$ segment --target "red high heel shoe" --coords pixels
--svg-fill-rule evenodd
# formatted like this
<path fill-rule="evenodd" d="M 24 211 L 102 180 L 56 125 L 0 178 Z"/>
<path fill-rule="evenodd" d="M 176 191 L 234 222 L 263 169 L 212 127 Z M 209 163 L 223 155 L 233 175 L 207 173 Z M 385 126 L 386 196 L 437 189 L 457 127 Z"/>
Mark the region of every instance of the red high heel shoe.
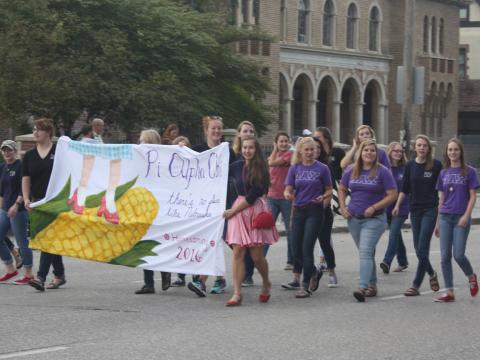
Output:
<path fill-rule="evenodd" d="M 268 302 L 270 298 L 270 294 L 264 294 L 262 292 L 259 296 L 259 302 L 262 303 L 266 303 Z"/>
<path fill-rule="evenodd" d="M 68 204 L 72 206 L 72 211 L 77 214 L 80 215 L 82 215 L 85 207 L 83 206 L 78 205 L 78 187 L 74 192 L 71 198 L 68 200 Z"/>
<path fill-rule="evenodd" d="M 240 306 L 242 302 L 242 296 L 240 295 L 236 295 L 234 294 L 231 299 L 227 301 L 225 305 L 228 307 Z"/>
<path fill-rule="evenodd" d="M 119 217 L 117 212 L 111 213 L 110 213 L 106 207 L 106 198 L 104 195 L 101 200 L 101 203 L 99 208 L 97 212 L 97 216 L 101 217 L 103 216 L 107 222 L 109 222 L 113 224 L 118 224 L 119 222 Z"/>

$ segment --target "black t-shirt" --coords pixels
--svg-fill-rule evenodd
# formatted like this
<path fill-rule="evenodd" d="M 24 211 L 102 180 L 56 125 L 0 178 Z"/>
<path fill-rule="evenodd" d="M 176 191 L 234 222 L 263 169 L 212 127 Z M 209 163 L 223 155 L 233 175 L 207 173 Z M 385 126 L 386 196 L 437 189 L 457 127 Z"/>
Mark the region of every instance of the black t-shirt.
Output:
<path fill-rule="evenodd" d="M 340 181 L 340 180 L 342 176 L 342 170 L 340 164 L 341 160 L 345 157 L 345 151 L 342 149 L 337 147 L 333 147 L 332 152 L 330 158 L 330 168 L 332 173 L 335 180 Z"/>
<path fill-rule="evenodd" d="M 402 193 L 409 194 L 410 208 L 413 209 L 418 209 L 433 208 L 438 206 L 438 194 L 436 188 L 437 180 L 443 165 L 438 160 L 434 160 L 433 166 L 431 170 L 425 170 L 425 164 L 419 164 L 414 159 L 407 162 L 403 178 Z"/>
<path fill-rule="evenodd" d="M 11 164 L 4 163 L 1 167 L 0 172 L 0 180 L 1 184 L 0 191 L 0 195 L 3 199 L 2 210 L 8 211 L 11 206 L 15 203 L 18 197 L 21 193 L 22 169 L 22 162 L 18 159 Z M 18 211 L 22 211 L 25 210 L 23 204 L 18 206 Z"/>
<path fill-rule="evenodd" d="M 193 150 L 197 152 L 203 152 L 211 149 L 206 142 L 202 144 L 196 145 L 192 147 L 192 151 Z M 236 157 L 236 156 L 232 148 L 229 147 L 229 164 L 231 164 L 237 160 Z"/>
<path fill-rule="evenodd" d="M 56 148 L 56 144 L 53 144 L 52 147 L 46 157 L 42 159 L 39 154 L 36 147 L 26 152 L 23 161 L 23 176 L 27 176 L 30 177 L 31 185 L 31 191 L 30 196 L 32 200 L 39 200 L 45 197 L 46 192 L 52 171 L 53 167 L 55 152 Z"/>

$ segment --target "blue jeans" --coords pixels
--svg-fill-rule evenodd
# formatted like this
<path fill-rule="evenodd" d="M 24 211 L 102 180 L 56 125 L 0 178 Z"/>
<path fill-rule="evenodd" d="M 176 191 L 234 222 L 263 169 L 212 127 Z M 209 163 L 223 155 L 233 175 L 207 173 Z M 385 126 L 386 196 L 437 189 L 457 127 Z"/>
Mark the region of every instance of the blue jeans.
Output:
<path fill-rule="evenodd" d="M 427 208 L 425 209 L 411 209 L 411 222 L 414 246 L 418 260 L 418 264 L 416 274 L 413 282 L 413 286 L 418 289 L 421 285 L 426 272 L 432 277 L 435 273 L 429 260 L 430 244 L 436 223 L 437 213 L 437 208 Z"/>
<path fill-rule="evenodd" d="M 377 281 L 375 258 L 375 249 L 381 236 L 386 228 L 386 214 L 382 214 L 375 217 L 359 219 L 353 217 L 348 220 L 348 224 L 349 230 L 359 251 L 360 263 L 360 275 L 359 288 L 365 289 L 370 285 L 376 285 Z"/>
<path fill-rule="evenodd" d="M 440 233 L 441 259 L 442 271 L 446 288 L 452 290 L 453 290 L 453 286 L 452 255 L 452 247 L 453 249 L 453 257 L 466 276 L 471 276 L 474 272 L 472 267 L 468 259 L 465 255 L 466 245 L 471 221 L 469 221 L 466 227 L 461 227 L 457 225 L 459 220 L 462 215 L 445 214 L 441 214 L 439 227 Z"/>
<path fill-rule="evenodd" d="M 287 263 L 292 265 L 294 261 L 293 256 L 293 249 L 290 224 L 292 205 L 291 201 L 284 199 L 275 199 L 268 197 L 267 199 L 269 207 L 275 220 L 276 221 L 280 213 L 281 213 L 285 226 L 285 230 L 287 239 Z"/>
<path fill-rule="evenodd" d="M 21 211 L 13 218 L 9 218 L 6 211 L 0 209 L 0 257 L 6 265 L 11 264 L 13 260 L 8 247 L 4 240 L 9 229 L 11 228 L 14 235 L 23 260 L 23 266 L 26 268 L 31 268 L 33 264 L 33 258 L 31 249 L 28 246 L 29 242 L 27 237 L 28 217 L 27 211 Z"/>
<path fill-rule="evenodd" d="M 287 240 L 287 263 L 293 264 L 293 253 L 291 241 L 290 223 L 291 207 L 291 202 L 287 200 L 283 199 L 275 199 L 268 197 L 267 199 L 269 207 L 275 220 L 276 221 L 280 213 L 282 214 L 283 220 L 285 224 L 285 229 Z M 252 278 L 254 271 L 254 264 L 249 252 L 247 248 L 245 255 L 245 278 L 248 279 Z M 268 252 L 269 245 L 264 245 L 263 250 L 263 255 L 266 256 Z"/>
<path fill-rule="evenodd" d="M 384 257 L 383 262 L 390 266 L 392 262 L 394 257 L 397 256 L 397 261 L 400 266 L 407 266 L 408 264 L 406 253 L 406 249 L 403 241 L 401 229 L 408 216 L 387 216 L 387 222 L 389 226 L 389 240 L 387 248 Z"/>
<path fill-rule="evenodd" d="M 294 268 L 293 272 L 299 274 L 303 272 L 303 277 L 302 286 L 308 290 L 309 287 L 311 276 L 314 270 L 314 246 L 320 231 L 324 213 L 323 204 L 319 205 L 313 205 L 302 208 L 303 207 L 295 207 L 293 213 L 292 231 L 294 262 Z"/>

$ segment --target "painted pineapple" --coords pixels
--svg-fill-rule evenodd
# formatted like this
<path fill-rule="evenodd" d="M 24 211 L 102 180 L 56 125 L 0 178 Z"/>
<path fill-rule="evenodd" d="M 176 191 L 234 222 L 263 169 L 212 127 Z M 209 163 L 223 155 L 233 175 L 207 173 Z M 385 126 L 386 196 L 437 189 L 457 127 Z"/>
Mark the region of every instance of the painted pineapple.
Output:
<path fill-rule="evenodd" d="M 70 211 L 59 212 L 54 221 L 37 233 L 30 243 L 30 247 L 53 253 L 79 258 L 104 262 L 110 262 L 119 256 L 128 252 L 142 239 L 158 213 L 159 206 L 153 195 L 146 188 L 136 187 L 125 192 L 115 201 L 120 219 L 120 223 L 116 225 L 106 222 L 103 217 L 97 217 L 98 207 L 85 208 L 83 215 L 78 215 Z"/>

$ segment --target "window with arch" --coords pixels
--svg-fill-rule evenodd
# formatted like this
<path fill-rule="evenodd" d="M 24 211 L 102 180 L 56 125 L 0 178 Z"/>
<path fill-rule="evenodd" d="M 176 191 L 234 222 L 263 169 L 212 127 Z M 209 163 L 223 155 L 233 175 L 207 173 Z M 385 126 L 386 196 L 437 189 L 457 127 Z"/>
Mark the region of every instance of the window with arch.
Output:
<path fill-rule="evenodd" d="M 442 18 L 440 19 L 439 28 L 439 53 L 443 55 L 444 51 L 444 19 Z"/>
<path fill-rule="evenodd" d="M 426 16 L 424 17 L 423 26 L 423 51 L 424 53 L 428 53 L 429 51 L 429 21 L 428 16 Z"/>
<path fill-rule="evenodd" d="M 286 39 L 287 19 L 287 15 L 286 0 L 282 0 L 281 2 L 280 13 L 280 36 L 281 40 L 285 40 Z"/>
<path fill-rule="evenodd" d="M 260 21 L 260 0 L 253 0 L 252 14 L 254 22 L 255 25 L 259 25 Z"/>
<path fill-rule="evenodd" d="M 309 14 L 309 1 L 307 0 L 299 0 L 298 3 L 298 42 L 304 43 L 308 42 L 308 26 L 309 18 L 308 20 Z"/>
<path fill-rule="evenodd" d="M 323 24 L 323 45 L 328 46 L 333 46 L 334 28 L 334 24 L 335 12 L 334 5 L 332 0 L 327 0 L 324 5 Z"/>
<path fill-rule="evenodd" d="M 350 49 L 352 49 L 356 48 L 356 43 L 357 25 L 358 15 L 357 6 L 353 3 L 351 3 L 348 8 L 347 15 L 347 28 L 346 43 L 346 47 Z"/>
<path fill-rule="evenodd" d="M 249 13 L 249 0 L 242 0 L 241 6 L 242 18 L 244 24 L 248 24 L 249 20 L 248 11 Z"/>
<path fill-rule="evenodd" d="M 432 53 L 436 53 L 437 51 L 437 31 L 436 18 L 434 17 L 432 17 L 431 24 L 431 49 Z"/>
<path fill-rule="evenodd" d="M 371 9 L 369 19 L 369 50 L 372 51 L 379 51 L 380 25 L 380 13 L 378 7 L 377 8 L 376 6 Z"/>

